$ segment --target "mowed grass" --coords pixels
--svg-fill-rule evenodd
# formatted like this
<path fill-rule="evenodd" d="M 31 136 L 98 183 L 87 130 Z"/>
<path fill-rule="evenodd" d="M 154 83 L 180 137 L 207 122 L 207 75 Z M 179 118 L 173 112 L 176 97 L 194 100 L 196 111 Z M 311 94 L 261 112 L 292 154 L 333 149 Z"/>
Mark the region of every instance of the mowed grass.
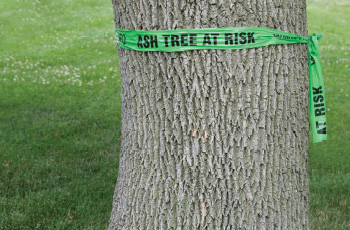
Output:
<path fill-rule="evenodd" d="M 0 180 L 0 229 L 106 229 L 112 205 L 112 200 L 117 174 L 118 155 L 120 144 L 120 114 L 121 110 L 120 81 L 114 31 L 112 6 L 110 0 L 62 0 L 58 1 L 42 0 L 2 0 L 0 4 Z M 350 81 L 350 42 L 349 37 L 350 13 L 350 0 L 317 0 L 308 2 L 309 33 L 318 32 L 323 33 L 324 37 L 320 43 L 326 89 L 327 105 L 328 141 L 320 144 L 310 144 L 310 165 L 311 221 L 313 229 L 350 229 L 350 126 L 349 107 Z"/>
<path fill-rule="evenodd" d="M 112 5 L 111 0 L 81 0 L 77 1 L 65 0 L 56 1 L 46 0 L 2 0 L 0 4 L 0 223 L 0 229 L 107 229 L 117 172 L 119 146 L 121 110 L 120 81 L 115 40 Z"/>
<path fill-rule="evenodd" d="M 317 32 L 323 34 L 323 39 L 319 42 L 326 93 L 328 138 L 327 142 L 319 144 L 313 144 L 310 138 L 310 189 L 311 211 L 311 222 L 313 229 L 350 229 L 350 101 L 350 13 L 350 0 L 315 0 L 313 1 L 308 1 L 308 17 L 309 33 Z"/>

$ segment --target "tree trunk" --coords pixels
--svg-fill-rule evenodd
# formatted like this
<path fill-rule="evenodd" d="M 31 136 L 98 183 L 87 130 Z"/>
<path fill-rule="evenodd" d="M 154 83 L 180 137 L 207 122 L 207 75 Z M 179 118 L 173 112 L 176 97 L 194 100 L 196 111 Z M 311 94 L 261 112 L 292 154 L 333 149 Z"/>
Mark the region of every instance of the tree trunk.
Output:
<path fill-rule="evenodd" d="M 204 50 L 172 53 L 131 51 L 118 48 L 122 86 L 122 138 L 119 171 L 109 229 L 220 229 L 309 229 L 308 148 L 309 123 L 308 114 L 308 57 L 306 44 L 293 44 L 238 50 Z M 281 30 L 307 36 L 306 13 L 306 0 L 186 0 L 113 0 L 116 28 L 127 30 L 151 30 L 254 26 Z"/>

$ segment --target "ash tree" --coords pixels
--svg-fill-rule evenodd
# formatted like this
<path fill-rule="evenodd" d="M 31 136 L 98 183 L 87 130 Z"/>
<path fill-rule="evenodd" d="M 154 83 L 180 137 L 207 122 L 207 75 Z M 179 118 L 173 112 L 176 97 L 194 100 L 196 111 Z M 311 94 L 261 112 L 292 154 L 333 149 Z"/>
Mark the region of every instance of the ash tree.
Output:
<path fill-rule="evenodd" d="M 159 52 L 140 52 L 118 48 L 121 76 L 122 98 L 122 135 L 119 172 L 108 229 L 232 229 L 309 229 L 308 146 L 309 125 L 308 114 L 308 63 L 307 44 L 292 44 L 237 50 L 203 50 L 171 53 Z M 158 30 L 231 27 L 262 27 L 281 30 L 307 37 L 306 0 L 245 0 L 207 0 L 203 1 L 189 0 L 113 0 L 116 28 L 126 30 Z"/>

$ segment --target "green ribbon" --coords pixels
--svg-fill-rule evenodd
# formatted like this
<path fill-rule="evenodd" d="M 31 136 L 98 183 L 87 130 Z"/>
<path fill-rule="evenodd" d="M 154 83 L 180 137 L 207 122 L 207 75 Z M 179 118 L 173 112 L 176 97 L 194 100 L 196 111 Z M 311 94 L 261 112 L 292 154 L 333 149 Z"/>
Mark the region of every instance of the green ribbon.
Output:
<path fill-rule="evenodd" d="M 321 62 L 319 52 L 318 41 L 320 41 L 323 35 L 320 34 L 314 34 L 309 37 L 308 47 L 309 53 L 309 84 L 310 106 L 310 118 L 312 130 L 313 135 L 314 143 L 321 142 L 324 140 L 327 140 L 326 117 L 325 91 L 322 72 L 321 66 Z"/>
<path fill-rule="evenodd" d="M 327 139 L 326 128 L 326 114 L 324 87 L 318 45 L 322 35 L 318 34 L 314 34 L 309 37 L 299 36 L 292 33 L 271 29 L 255 27 L 233 27 L 231 28 L 191 29 L 169 30 L 146 31 L 134 30 L 116 30 L 117 38 L 117 42 L 121 48 L 145 52 L 153 51 L 170 52 L 175 52 L 195 50 L 205 50 L 212 49 L 216 50 L 243 49 L 254 48 L 272 45 L 285 44 L 308 43 L 309 53 L 310 112 L 310 119 L 313 135 L 314 143 L 321 142 Z"/>

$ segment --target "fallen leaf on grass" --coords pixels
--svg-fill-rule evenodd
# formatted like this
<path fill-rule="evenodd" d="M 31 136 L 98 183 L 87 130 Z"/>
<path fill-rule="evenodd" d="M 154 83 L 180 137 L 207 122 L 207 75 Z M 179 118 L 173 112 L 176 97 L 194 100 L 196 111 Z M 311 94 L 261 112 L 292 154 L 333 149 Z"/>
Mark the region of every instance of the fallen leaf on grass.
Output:
<path fill-rule="evenodd" d="M 69 219 L 69 223 L 71 223 L 73 220 L 74 216 L 70 215 L 68 215 Z"/>
<path fill-rule="evenodd" d="M 71 223 L 73 221 L 74 217 L 74 216 L 70 214 L 70 209 L 68 213 L 69 221 L 67 222 Z"/>

